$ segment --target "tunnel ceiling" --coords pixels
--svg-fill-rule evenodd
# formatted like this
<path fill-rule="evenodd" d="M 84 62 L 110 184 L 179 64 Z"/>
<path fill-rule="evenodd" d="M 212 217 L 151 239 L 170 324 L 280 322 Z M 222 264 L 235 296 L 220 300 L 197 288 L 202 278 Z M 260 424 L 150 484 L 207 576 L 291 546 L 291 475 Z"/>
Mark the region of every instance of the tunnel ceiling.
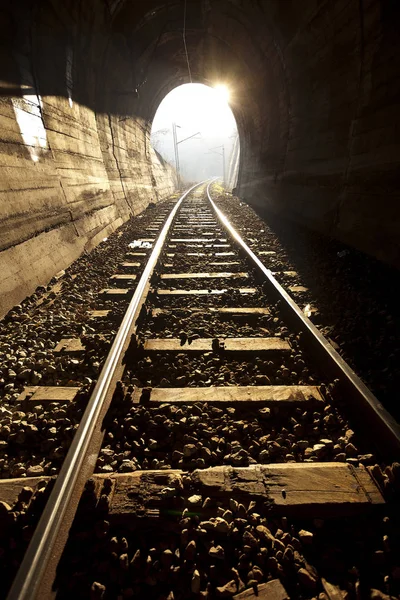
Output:
<path fill-rule="evenodd" d="M 232 107 L 239 121 L 243 112 L 255 115 L 258 97 L 262 96 L 262 90 L 267 84 L 265 77 L 265 54 L 274 55 L 274 63 L 279 63 L 278 53 L 275 48 L 276 41 L 266 27 L 266 14 L 257 8 L 258 15 L 251 13 L 251 3 L 228 1 L 213 2 L 207 1 L 187 2 L 186 19 L 186 40 L 192 81 L 212 85 L 222 81 L 230 86 L 232 93 Z M 171 89 L 190 80 L 183 40 L 184 6 L 182 2 L 126 2 L 118 3 L 112 22 L 113 34 L 123 38 L 132 61 L 132 86 L 139 91 L 135 109 L 147 120 L 152 120 L 160 102 Z M 263 23 L 259 40 L 253 24 L 261 18 Z"/>

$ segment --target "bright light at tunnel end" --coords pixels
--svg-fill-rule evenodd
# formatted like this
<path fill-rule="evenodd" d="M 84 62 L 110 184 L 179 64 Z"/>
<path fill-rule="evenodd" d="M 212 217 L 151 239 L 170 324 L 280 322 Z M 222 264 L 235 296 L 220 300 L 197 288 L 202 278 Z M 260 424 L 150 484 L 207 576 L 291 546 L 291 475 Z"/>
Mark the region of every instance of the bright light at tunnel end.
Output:
<path fill-rule="evenodd" d="M 228 88 L 225 84 L 217 84 L 213 87 L 220 100 L 226 103 L 229 103 L 230 97 L 230 92 Z"/>

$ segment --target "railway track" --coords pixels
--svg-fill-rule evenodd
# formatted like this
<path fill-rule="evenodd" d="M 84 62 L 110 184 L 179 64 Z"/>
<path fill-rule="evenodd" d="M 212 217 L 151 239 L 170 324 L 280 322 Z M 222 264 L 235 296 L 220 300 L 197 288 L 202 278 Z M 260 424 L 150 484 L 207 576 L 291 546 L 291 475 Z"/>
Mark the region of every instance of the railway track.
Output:
<path fill-rule="evenodd" d="M 311 598 L 382 597 L 399 593 L 400 567 L 395 539 L 397 522 L 391 506 L 399 488 L 399 466 L 391 463 L 399 456 L 400 438 L 397 424 L 292 301 L 211 200 L 212 183 L 193 186 L 152 229 L 160 234 L 135 242 L 100 296 L 102 302 L 92 316 L 99 321 L 130 302 L 56 481 L 40 477 L 20 480 L 26 491 L 10 513 L 40 514 L 46 497 L 50 494 L 8 598 L 170 598 Z M 62 400 L 73 403 L 78 390 L 71 386 L 28 386 L 20 400 L 27 406 Z M 85 337 L 62 339 L 57 351 L 80 358 L 88 349 Z M 10 502 L 18 483 L 0 485 L 1 500 Z"/>

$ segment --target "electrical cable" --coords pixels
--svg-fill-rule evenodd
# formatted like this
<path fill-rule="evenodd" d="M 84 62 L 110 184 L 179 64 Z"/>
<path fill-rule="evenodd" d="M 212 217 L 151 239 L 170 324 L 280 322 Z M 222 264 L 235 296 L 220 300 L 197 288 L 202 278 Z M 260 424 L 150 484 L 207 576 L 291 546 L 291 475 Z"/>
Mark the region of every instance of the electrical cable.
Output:
<path fill-rule="evenodd" d="M 183 35 L 183 39 L 186 57 L 188 70 L 190 81 L 191 84 L 192 82 L 192 77 L 189 59 L 187 48 L 186 39 L 186 16 L 187 0 L 185 0 L 184 3 L 184 18 Z"/>

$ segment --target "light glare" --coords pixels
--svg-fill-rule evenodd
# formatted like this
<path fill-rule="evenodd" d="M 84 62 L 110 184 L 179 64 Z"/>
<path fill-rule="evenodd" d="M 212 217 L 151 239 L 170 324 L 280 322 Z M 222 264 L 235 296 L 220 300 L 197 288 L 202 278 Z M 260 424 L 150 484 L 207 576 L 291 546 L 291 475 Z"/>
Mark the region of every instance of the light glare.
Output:
<path fill-rule="evenodd" d="M 229 90 L 227 86 L 223 84 L 219 84 L 214 88 L 220 100 L 224 102 L 228 103 L 230 98 L 230 94 Z"/>

